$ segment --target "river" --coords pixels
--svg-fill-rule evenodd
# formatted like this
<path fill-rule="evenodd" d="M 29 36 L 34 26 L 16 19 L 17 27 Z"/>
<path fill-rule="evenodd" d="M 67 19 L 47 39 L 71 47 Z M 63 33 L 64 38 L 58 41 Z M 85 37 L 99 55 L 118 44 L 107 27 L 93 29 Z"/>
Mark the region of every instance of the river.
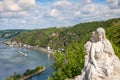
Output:
<path fill-rule="evenodd" d="M 26 49 L 22 48 L 10 47 L 2 44 L 3 39 L 0 39 L 0 80 L 4 80 L 5 78 L 9 76 L 15 72 L 16 72 L 20 74 L 24 73 L 27 69 L 32 69 L 39 65 L 42 65 L 46 67 L 46 70 L 42 72 L 42 73 L 33 77 L 27 80 L 47 80 L 48 77 L 51 76 L 52 72 L 54 71 L 51 67 L 51 66 L 53 59 L 50 55 L 46 54 L 46 53 L 33 50 Z M 25 53 L 26 54 L 28 55 L 26 56 L 25 56 L 19 53 L 19 51 L 21 51 Z"/>

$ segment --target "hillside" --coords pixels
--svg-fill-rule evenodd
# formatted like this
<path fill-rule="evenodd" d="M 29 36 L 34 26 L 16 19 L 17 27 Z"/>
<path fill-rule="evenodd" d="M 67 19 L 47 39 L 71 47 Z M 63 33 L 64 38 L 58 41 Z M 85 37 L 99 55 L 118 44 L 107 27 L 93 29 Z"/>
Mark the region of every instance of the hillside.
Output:
<path fill-rule="evenodd" d="M 14 37 L 18 35 L 20 32 L 24 31 L 26 30 L 19 30 L 13 29 L 15 30 L 0 30 L 0 38 L 2 38 L 9 39 Z"/>
<path fill-rule="evenodd" d="M 21 42 L 27 44 L 35 46 L 44 47 L 45 49 L 48 45 L 49 46 L 54 49 L 63 48 L 68 44 L 75 40 L 78 40 L 79 38 L 79 34 L 78 34 L 74 32 L 73 32 L 71 28 L 49 28 L 47 29 L 35 30 L 23 32 L 21 33 L 12 40 L 14 41 Z"/>
<path fill-rule="evenodd" d="M 12 41 L 21 42 L 26 44 L 30 44 L 30 45 L 42 47 L 47 48 L 47 46 L 50 46 L 52 49 L 57 50 L 62 50 L 59 52 L 55 52 L 54 55 L 54 64 L 52 65 L 55 71 L 53 74 L 53 76 L 48 80 L 63 80 L 67 78 L 72 78 L 75 76 L 80 74 L 82 69 L 84 65 L 84 46 L 85 42 L 89 39 L 90 32 L 94 31 L 95 30 L 99 27 L 103 27 L 104 28 L 106 32 L 106 36 L 110 41 L 111 42 L 117 56 L 120 58 L 120 18 L 115 18 L 117 19 L 112 19 L 105 21 L 99 21 L 83 23 L 78 24 L 72 27 L 70 27 L 64 28 L 66 27 L 59 28 L 55 28 L 57 27 L 51 28 L 38 30 L 34 30 L 22 32 L 14 38 L 13 37 Z"/>
<path fill-rule="evenodd" d="M 54 72 L 52 77 L 47 80 L 65 80 L 67 78 L 73 78 L 78 75 L 80 75 L 82 68 L 83 70 L 84 62 L 84 45 L 85 43 L 88 39 L 90 32 L 94 30 L 98 27 L 104 27 L 106 31 L 106 35 L 107 37 L 111 42 L 117 56 L 120 58 L 120 18 L 116 19 L 112 19 L 107 21 L 95 22 L 84 23 L 78 24 L 73 27 L 74 32 L 79 32 L 81 34 L 79 38 L 81 39 L 77 42 L 73 42 L 66 47 L 64 51 L 65 52 L 56 52 L 54 55 L 55 58 L 53 67 L 55 70 L 55 72 Z"/>
<path fill-rule="evenodd" d="M 18 35 L 14 38 L 13 37 L 13 41 L 21 42 L 26 44 L 30 44 L 30 45 L 42 47 L 47 48 L 47 46 L 49 46 L 53 49 L 55 50 L 58 49 L 64 49 L 69 43 L 74 42 L 79 42 L 84 39 L 85 41 L 87 40 L 89 35 L 91 31 L 95 30 L 97 27 L 101 27 L 105 28 L 106 32 L 107 35 L 109 39 L 111 39 L 115 45 L 120 46 L 120 41 L 119 36 L 120 36 L 119 32 L 120 28 L 120 18 L 116 18 L 118 19 L 113 19 L 105 21 L 103 21 L 97 22 L 99 21 L 94 22 L 82 23 L 76 25 L 72 27 L 64 28 L 66 27 L 58 28 L 56 27 L 52 28 L 36 30 L 34 30 L 23 32 Z M 113 32 L 114 34 L 110 33 Z"/>

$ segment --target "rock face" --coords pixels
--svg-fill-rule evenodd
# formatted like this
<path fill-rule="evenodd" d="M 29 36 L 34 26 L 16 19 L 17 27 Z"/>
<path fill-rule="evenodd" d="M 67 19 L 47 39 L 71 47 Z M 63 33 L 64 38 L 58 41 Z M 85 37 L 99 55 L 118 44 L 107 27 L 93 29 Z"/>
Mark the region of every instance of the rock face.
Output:
<path fill-rule="evenodd" d="M 85 56 L 85 62 L 84 67 L 82 71 L 81 75 L 76 76 L 75 79 L 76 80 L 120 80 L 120 61 L 119 59 L 115 54 L 111 44 L 105 36 L 105 30 L 102 28 L 97 28 L 97 30 L 93 32 L 92 33 L 90 39 L 84 46 L 86 55 Z"/>

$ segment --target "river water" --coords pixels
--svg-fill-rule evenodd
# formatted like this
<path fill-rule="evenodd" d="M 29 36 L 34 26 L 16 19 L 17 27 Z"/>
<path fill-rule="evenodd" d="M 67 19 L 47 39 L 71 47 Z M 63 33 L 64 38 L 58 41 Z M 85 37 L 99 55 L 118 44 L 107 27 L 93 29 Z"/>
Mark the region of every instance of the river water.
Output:
<path fill-rule="evenodd" d="M 44 71 L 40 74 L 33 77 L 27 80 L 47 80 L 48 77 L 51 76 L 52 72 L 54 71 L 51 67 L 51 66 L 53 59 L 51 56 L 45 53 L 37 51 L 26 49 L 22 48 L 18 48 L 6 46 L 2 44 L 3 39 L 0 39 L 0 80 L 4 80 L 5 78 L 9 76 L 15 72 L 19 73 L 20 74 L 24 73 L 27 69 L 32 69 L 39 65 L 42 65 L 46 67 L 46 70 Z M 25 56 L 19 53 L 19 51 L 21 51 L 25 53 L 26 54 L 28 55 L 26 56 Z"/>

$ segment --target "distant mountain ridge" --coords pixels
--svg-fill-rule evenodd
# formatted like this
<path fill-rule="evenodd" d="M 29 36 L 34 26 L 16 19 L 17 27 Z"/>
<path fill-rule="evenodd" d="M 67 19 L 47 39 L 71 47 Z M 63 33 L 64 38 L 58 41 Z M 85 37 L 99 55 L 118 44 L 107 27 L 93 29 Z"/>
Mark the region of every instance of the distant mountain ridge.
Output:
<path fill-rule="evenodd" d="M 10 30 L 0 30 L 0 38 L 8 39 L 12 38 L 16 36 L 21 32 L 26 31 L 22 29 L 12 29 Z"/>

